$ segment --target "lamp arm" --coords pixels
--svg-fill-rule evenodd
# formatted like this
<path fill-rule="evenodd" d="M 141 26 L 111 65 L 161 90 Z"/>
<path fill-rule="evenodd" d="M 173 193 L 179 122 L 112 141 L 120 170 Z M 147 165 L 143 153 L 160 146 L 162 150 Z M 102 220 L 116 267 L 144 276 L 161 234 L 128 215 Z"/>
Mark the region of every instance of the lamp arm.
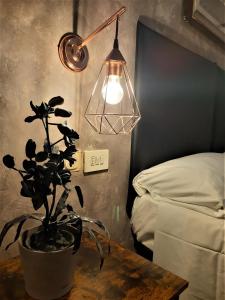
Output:
<path fill-rule="evenodd" d="M 109 18 L 104 22 L 93 32 L 85 39 L 84 39 L 82 43 L 79 47 L 79 49 L 80 49 L 86 45 L 87 45 L 88 42 L 92 40 L 95 36 L 96 35 L 100 32 L 105 28 L 108 26 L 119 17 L 126 11 L 126 7 L 123 6 Z"/>

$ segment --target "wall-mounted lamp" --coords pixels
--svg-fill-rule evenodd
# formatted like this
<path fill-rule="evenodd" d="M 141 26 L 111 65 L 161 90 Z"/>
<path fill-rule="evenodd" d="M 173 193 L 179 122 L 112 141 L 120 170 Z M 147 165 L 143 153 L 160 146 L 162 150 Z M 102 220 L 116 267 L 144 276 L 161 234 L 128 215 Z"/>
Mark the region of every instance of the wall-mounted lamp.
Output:
<path fill-rule="evenodd" d="M 68 69 L 75 72 L 79 72 L 87 67 L 89 56 L 86 44 L 99 32 L 116 20 L 116 32 L 112 51 L 110 53 L 106 58 L 101 68 L 97 81 L 95 85 L 85 112 L 85 118 L 96 131 L 101 134 L 129 134 L 140 119 L 140 114 L 126 66 L 126 62 L 119 49 L 118 35 L 119 23 L 119 17 L 127 10 L 123 7 L 115 13 L 84 40 L 81 37 L 74 33 L 65 33 L 60 40 L 58 49 L 60 59 L 63 65 Z"/>

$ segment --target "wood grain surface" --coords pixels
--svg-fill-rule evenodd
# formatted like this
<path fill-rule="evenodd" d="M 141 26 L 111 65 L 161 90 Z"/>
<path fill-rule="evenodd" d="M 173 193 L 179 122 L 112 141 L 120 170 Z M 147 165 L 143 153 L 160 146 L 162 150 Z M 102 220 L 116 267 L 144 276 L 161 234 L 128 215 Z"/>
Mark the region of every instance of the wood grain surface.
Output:
<path fill-rule="evenodd" d="M 60 299 L 63 300 L 148 300 L 159 300 L 178 299 L 179 296 L 188 285 L 186 281 L 180 278 L 130 251 L 125 249 L 115 242 L 111 241 L 111 254 L 105 260 L 104 266 L 100 272 L 99 267 L 99 260 L 97 251 L 95 247 L 95 243 L 84 236 L 82 246 L 79 251 L 75 256 L 75 265 L 74 286 L 70 293 Z M 24 288 L 23 273 L 21 267 L 19 258 L 16 258 L 0 263 L 0 300 L 29 300 L 33 299 L 27 295 Z M 106 249 L 106 242 L 101 239 L 103 245 Z"/>

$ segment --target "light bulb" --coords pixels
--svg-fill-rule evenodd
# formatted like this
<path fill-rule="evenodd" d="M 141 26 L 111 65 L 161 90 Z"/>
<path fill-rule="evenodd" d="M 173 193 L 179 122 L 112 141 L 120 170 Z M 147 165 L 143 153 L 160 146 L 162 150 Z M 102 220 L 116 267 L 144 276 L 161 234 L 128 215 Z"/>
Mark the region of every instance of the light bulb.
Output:
<path fill-rule="evenodd" d="M 107 76 L 106 78 L 102 88 L 102 95 L 106 102 L 107 103 L 113 105 L 117 104 L 121 102 L 124 94 L 123 89 L 120 82 L 120 76 L 116 75 L 109 75 L 107 79 Z"/>

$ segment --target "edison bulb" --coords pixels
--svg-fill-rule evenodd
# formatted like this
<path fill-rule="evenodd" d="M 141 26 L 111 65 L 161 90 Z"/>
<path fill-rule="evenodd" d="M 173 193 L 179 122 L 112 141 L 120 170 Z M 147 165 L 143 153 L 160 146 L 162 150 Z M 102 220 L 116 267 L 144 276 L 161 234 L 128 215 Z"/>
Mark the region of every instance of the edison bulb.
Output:
<path fill-rule="evenodd" d="M 113 105 L 115 105 L 121 102 L 124 95 L 124 92 L 120 82 L 120 76 L 116 75 L 109 75 L 107 79 L 106 77 L 104 84 L 102 88 L 102 95 L 106 102 L 107 103 Z"/>

